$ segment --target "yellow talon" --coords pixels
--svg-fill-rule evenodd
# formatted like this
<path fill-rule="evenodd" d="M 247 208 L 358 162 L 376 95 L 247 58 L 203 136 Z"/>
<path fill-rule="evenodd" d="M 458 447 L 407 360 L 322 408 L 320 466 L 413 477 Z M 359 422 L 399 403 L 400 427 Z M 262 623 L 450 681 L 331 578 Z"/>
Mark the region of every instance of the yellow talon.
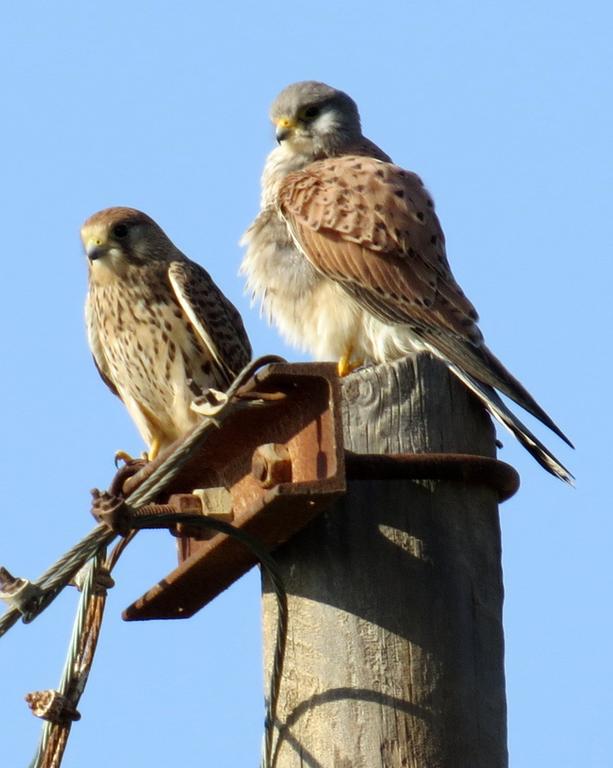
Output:
<path fill-rule="evenodd" d="M 360 367 L 364 364 L 364 360 L 351 361 L 350 357 L 351 351 L 349 354 L 343 355 L 340 359 L 337 366 L 339 377 L 344 377 L 351 373 Z"/>
<path fill-rule="evenodd" d="M 161 444 L 160 439 L 156 437 L 152 440 L 149 451 L 146 451 L 141 454 L 140 461 L 153 461 L 160 452 Z M 137 460 L 125 451 L 120 450 L 115 453 L 115 465 L 117 466 L 119 461 L 123 461 L 126 465 L 139 460 Z"/>
<path fill-rule="evenodd" d="M 161 445 L 161 441 L 158 437 L 154 437 L 152 441 L 147 456 L 148 461 L 152 461 L 156 458 L 159 453 Z"/>
<path fill-rule="evenodd" d="M 338 361 L 337 367 L 338 373 L 341 378 L 346 376 L 365 364 L 363 359 L 352 360 L 352 357 L 354 349 L 354 344 L 350 342 L 345 352 Z"/>
<path fill-rule="evenodd" d="M 118 466 L 119 461 L 123 461 L 126 464 L 128 464 L 134 460 L 132 456 L 126 452 L 122 450 L 117 450 L 114 457 L 115 466 Z"/>

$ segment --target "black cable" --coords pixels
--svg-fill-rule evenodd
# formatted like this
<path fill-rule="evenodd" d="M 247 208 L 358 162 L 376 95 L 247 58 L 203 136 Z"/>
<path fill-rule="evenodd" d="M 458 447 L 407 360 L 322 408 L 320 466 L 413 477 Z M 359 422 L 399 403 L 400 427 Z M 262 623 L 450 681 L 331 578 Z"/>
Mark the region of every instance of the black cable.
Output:
<path fill-rule="evenodd" d="M 261 768 L 271 768 L 272 744 L 278 699 L 283 669 L 287 636 L 288 616 L 287 596 L 280 571 L 275 560 L 256 538 L 245 531 L 224 521 L 202 515 L 182 513 L 169 513 L 148 515 L 138 514 L 131 516 L 128 524 L 134 531 L 141 528 L 166 527 L 179 523 L 209 528 L 233 537 L 249 548 L 266 571 L 272 585 L 277 603 L 277 625 L 275 646 L 270 683 L 270 692 L 266 702 L 265 732 L 264 745 Z"/>

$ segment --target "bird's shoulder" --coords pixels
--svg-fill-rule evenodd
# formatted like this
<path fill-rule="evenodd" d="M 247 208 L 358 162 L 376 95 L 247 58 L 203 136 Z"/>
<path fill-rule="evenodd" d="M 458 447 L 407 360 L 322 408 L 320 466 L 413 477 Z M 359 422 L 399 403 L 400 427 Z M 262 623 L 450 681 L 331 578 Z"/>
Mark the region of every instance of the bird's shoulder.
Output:
<path fill-rule="evenodd" d="M 427 238 L 431 246 L 439 246 L 436 250 L 444 257 L 444 237 L 431 197 L 419 176 L 390 162 L 362 155 L 347 155 L 315 161 L 300 171 L 288 175 L 281 184 L 277 203 L 282 215 L 295 217 L 313 229 L 324 229 L 335 232 L 339 238 L 366 245 L 376 251 L 384 252 L 413 247 Z"/>
<path fill-rule="evenodd" d="M 372 141 L 366 137 L 360 136 L 357 140 L 345 146 L 341 156 L 344 155 L 364 156 L 369 157 L 386 162 L 392 163 L 391 157 Z"/>

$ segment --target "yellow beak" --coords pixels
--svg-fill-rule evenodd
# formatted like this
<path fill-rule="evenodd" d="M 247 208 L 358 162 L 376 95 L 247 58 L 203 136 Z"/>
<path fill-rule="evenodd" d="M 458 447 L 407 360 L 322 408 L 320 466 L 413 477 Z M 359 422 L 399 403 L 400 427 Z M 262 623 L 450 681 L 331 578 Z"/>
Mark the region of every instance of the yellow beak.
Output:
<path fill-rule="evenodd" d="M 297 126 L 297 122 L 291 118 L 284 116 L 276 120 L 276 129 L 275 133 L 277 142 L 280 143 L 287 139 Z"/>
<path fill-rule="evenodd" d="M 89 261 L 92 262 L 103 257 L 107 253 L 107 248 L 102 239 L 98 237 L 94 238 L 90 238 L 86 241 L 85 250 Z"/>

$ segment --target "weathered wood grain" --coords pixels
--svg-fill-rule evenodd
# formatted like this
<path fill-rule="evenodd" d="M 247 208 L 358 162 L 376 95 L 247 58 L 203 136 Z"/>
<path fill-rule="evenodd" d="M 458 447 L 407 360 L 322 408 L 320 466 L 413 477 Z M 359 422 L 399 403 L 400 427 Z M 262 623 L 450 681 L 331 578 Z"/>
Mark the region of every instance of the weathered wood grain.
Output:
<path fill-rule="evenodd" d="M 277 714 L 279 729 L 277 768 L 401 768 L 504 768 L 507 764 L 503 657 L 501 547 L 496 495 L 491 488 L 445 481 L 363 481 L 352 482 L 346 497 L 276 552 L 289 594 L 289 630 L 285 668 Z M 358 372 L 343 381 L 345 446 L 356 452 L 386 453 L 435 451 L 462 452 L 494 456 L 494 430 L 484 410 L 440 364 L 424 355 L 417 359 Z M 269 586 L 265 582 L 263 608 L 266 679 L 274 644 L 275 608 Z"/>

